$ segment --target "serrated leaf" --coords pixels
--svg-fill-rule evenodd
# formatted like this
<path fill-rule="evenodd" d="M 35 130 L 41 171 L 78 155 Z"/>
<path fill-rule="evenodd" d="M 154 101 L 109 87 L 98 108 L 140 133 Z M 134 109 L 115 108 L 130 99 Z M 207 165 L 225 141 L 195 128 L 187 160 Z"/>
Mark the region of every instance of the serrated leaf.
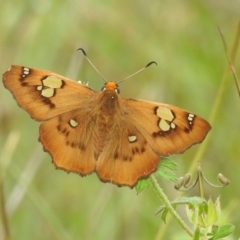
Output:
<path fill-rule="evenodd" d="M 176 199 L 173 202 L 172 200 L 172 204 L 188 204 L 192 206 L 199 205 L 203 205 L 201 204 L 206 203 L 206 200 L 200 197 L 195 196 L 193 197 L 180 197 Z"/>
<path fill-rule="evenodd" d="M 137 194 L 138 194 L 146 188 L 149 188 L 151 184 L 151 182 L 150 178 L 145 178 L 147 179 L 140 179 L 135 187 L 135 188 L 137 192 Z"/>
<path fill-rule="evenodd" d="M 201 204 L 199 207 L 199 214 L 202 214 L 200 215 L 205 214 L 206 215 L 208 211 L 208 206 L 206 201 L 205 204 Z"/>
<path fill-rule="evenodd" d="M 234 232 L 235 228 L 235 226 L 231 224 L 225 224 L 227 225 L 220 226 L 216 232 L 215 232 L 213 236 L 213 240 L 221 239 L 222 238 L 228 236 Z"/>
<path fill-rule="evenodd" d="M 178 169 L 178 167 L 177 163 L 172 160 L 168 158 L 161 158 L 160 165 L 164 166 L 174 171 Z"/>
<path fill-rule="evenodd" d="M 177 169 L 177 164 L 171 160 L 166 158 L 162 158 L 159 166 L 156 172 L 158 175 L 169 181 L 177 182 L 178 180 L 178 179 L 173 171 Z"/>
<path fill-rule="evenodd" d="M 154 215 L 156 215 L 163 211 L 164 211 L 165 207 L 166 209 L 165 205 L 161 205 L 163 206 L 160 206 L 157 210 Z"/>
<path fill-rule="evenodd" d="M 187 204 L 191 206 L 194 205 L 200 205 L 207 202 L 206 201 L 206 200 L 202 198 L 198 197 L 181 197 L 179 198 L 178 198 L 173 201 L 171 201 L 171 206 L 172 204 L 175 209 L 178 206 L 176 205 L 183 204 Z M 165 205 L 161 205 L 157 210 L 155 213 L 155 215 L 164 210 L 165 209 Z"/>

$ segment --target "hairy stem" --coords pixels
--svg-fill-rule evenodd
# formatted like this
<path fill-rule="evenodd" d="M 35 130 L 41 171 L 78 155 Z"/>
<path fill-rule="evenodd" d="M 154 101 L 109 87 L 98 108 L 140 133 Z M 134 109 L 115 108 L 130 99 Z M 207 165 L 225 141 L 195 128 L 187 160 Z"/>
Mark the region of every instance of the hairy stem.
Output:
<path fill-rule="evenodd" d="M 168 210 L 171 214 L 173 218 L 175 218 L 181 227 L 191 236 L 193 236 L 193 232 L 190 230 L 181 217 L 180 217 L 171 204 L 171 203 L 165 194 L 162 189 L 159 185 L 157 181 L 153 175 L 153 173 L 150 178 L 154 188 L 158 194 L 158 195 L 162 201 L 165 205 Z M 156 239 L 161 239 L 157 237 Z"/>

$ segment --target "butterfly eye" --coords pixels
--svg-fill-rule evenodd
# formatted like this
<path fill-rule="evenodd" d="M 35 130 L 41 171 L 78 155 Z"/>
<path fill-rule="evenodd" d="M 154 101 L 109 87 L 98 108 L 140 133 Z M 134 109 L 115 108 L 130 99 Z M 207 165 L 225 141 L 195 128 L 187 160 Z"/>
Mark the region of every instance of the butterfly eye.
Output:
<path fill-rule="evenodd" d="M 117 87 L 115 90 L 116 93 L 120 94 L 120 89 Z"/>
<path fill-rule="evenodd" d="M 101 91 L 107 90 L 106 89 L 106 87 L 104 85 L 101 89 Z"/>

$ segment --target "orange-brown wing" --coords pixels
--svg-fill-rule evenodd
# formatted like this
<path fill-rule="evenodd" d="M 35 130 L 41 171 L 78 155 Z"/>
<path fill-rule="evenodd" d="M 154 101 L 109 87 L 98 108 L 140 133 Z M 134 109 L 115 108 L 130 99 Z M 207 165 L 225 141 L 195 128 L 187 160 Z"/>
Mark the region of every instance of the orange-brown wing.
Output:
<path fill-rule="evenodd" d="M 96 102 L 97 93 L 88 87 L 79 83 L 73 81 L 64 77 L 48 71 L 19 66 L 12 66 L 3 76 L 3 80 L 5 87 L 11 91 L 18 104 L 29 113 L 31 117 L 39 121 L 43 121 L 40 127 L 40 135 L 39 140 L 43 143 L 44 149 L 50 153 L 56 166 L 63 169 L 85 175 L 93 172 L 95 168 L 94 149 L 93 139 L 91 137 L 95 130 L 95 126 L 91 119 L 91 114 L 92 104 Z"/>
<path fill-rule="evenodd" d="M 144 136 L 134 125 L 127 117 L 125 119 L 121 117 L 114 119 L 114 126 L 111 130 L 108 135 L 107 143 L 105 146 L 96 163 L 96 172 L 101 180 L 105 182 L 111 182 L 116 184 L 120 186 L 124 185 L 126 186 L 133 187 L 137 182 L 141 178 L 145 178 L 155 171 L 159 163 L 160 157 L 154 150 Z"/>
<path fill-rule="evenodd" d="M 211 128 L 210 124 L 202 118 L 194 114 L 180 108 L 171 105 L 152 102 L 130 99 L 122 99 L 123 105 L 127 108 L 129 112 L 128 116 L 128 120 L 139 130 L 146 140 L 158 155 L 163 156 L 167 156 L 173 154 L 182 153 L 191 146 L 198 143 L 202 142 L 207 134 Z"/>
<path fill-rule="evenodd" d="M 139 179 L 147 177 L 156 170 L 161 156 L 167 156 L 173 154 L 181 153 L 194 144 L 201 142 L 211 128 L 208 122 L 196 115 L 179 108 L 170 105 L 131 99 L 122 99 L 121 112 L 119 116 L 115 116 L 114 122 L 114 126 L 109 134 L 108 142 L 100 155 L 96 165 L 96 171 L 99 177 L 103 181 L 112 182 L 118 185 L 125 185 L 132 187 L 136 184 Z"/>
<path fill-rule="evenodd" d="M 3 76 L 3 82 L 5 87 L 10 90 L 20 106 L 28 112 L 31 117 L 39 121 L 43 121 L 54 117 L 65 112 L 82 107 L 88 107 L 88 103 L 94 100 L 97 95 L 95 91 L 88 87 L 72 80 L 54 73 L 44 70 L 19 66 L 12 66 Z"/>
<path fill-rule="evenodd" d="M 83 175 L 89 174 L 95 171 L 96 160 L 95 153 L 95 146 L 94 137 L 97 130 L 96 127 L 94 118 L 91 117 L 90 109 L 82 109 L 80 110 L 74 110 L 55 117 L 49 120 L 43 122 L 40 127 L 40 135 L 39 139 L 42 143 L 45 150 L 51 154 L 54 164 L 59 168 L 66 170 L 68 172 L 73 172 Z"/>

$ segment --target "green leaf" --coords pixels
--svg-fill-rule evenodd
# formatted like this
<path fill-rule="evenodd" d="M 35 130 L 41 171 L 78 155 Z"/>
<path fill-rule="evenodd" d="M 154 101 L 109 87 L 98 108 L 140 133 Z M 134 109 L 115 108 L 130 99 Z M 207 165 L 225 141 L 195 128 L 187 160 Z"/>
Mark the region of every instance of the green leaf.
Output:
<path fill-rule="evenodd" d="M 220 201 L 220 197 L 218 197 L 215 202 L 214 204 L 218 215 L 218 218 L 221 214 L 221 208 Z"/>
<path fill-rule="evenodd" d="M 213 236 L 213 240 L 221 239 L 222 238 L 228 236 L 234 232 L 235 228 L 235 226 L 231 224 L 225 224 L 227 225 L 220 226 L 216 232 L 215 232 Z"/>
<path fill-rule="evenodd" d="M 138 194 L 146 188 L 149 188 L 151 184 L 151 182 L 150 178 L 145 178 L 147 179 L 140 179 L 135 187 L 135 188 L 137 192 L 137 194 Z"/>
<path fill-rule="evenodd" d="M 178 169 L 178 167 L 177 163 L 176 163 L 172 160 L 168 158 L 161 158 L 160 165 L 168 168 L 171 170 L 173 170 L 173 171 Z"/>
<path fill-rule="evenodd" d="M 175 175 L 172 170 L 176 170 L 177 168 L 177 164 L 173 161 L 169 159 L 165 158 L 162 158 L 157 170 L 156 173 L 161 176 L 167 180 L 173 181 L 176 182 L 178 181 L 177 177 Z M 151 185 L 151 181 L 149 177 L 148 178 L 140 179 L 135 187 L 137 194 L 138 194 L 146 188 L 149 188 Z"/>
<path fill-rule="evenodd" d="M 165 208 L 165 209 L 162 214 L 162 217 L 161 217 L 165 224 L 166 224 L 166 218 L 169 211 L 167 211 L 169 210 Z"/>
<path fill-rule="evenodd" d="M 186 207 L 186 211 L 187 217 L 188 219 L 191 224 L 194 224 L 194 216 L 195 212 L 193 208 L 191 209 L 188 204 Z"/>
<path fill-rule="evenodd" d="M 199 240 L 200 238 L 200 229 L 198 228 L 197 227 L 194 233 L 193 240 Z"/>
<path fill-rule="evenodd" d="M 167 158 L 162 158 L 160 162 L 159 166 L 156 172 L 158 175 L 169 181 L 177 182 L 178 180 L 178 179 L 173 171 L 177 169 L 177 164 L 173 161 Z"/>
<path fill-rule="evenodd" d="M 192 205 L 201 205 L 207 202 L 206 201 L 206 200 L 202 198 L 198 197 L 182 197 L 178 198 L 173 201 L 171 201 L 171 203 L 176 209 L 177 205 L 182 204 L 187 204 L 191 206 Z M 159 213 L 165 209 L 165 205 L 161 205 L 157 210 L 155 213 L 155 215 Z"/>
<path fill-rule="evenodd" d="M 207 226 L 212 226 L 218 219 L 218 212 L 215 205 L 214 204 L 210 198 L 207 204 L 208 208 L 206 218 L 206 222 Z"/>
<path fill-rule="evenodd" d="M 200 197 L 194 196 L 196 197 L 180 197 L 171 202 L 173 204 L 188 204 L 192 206 L 198 205 L 202 205 L 202 204 L 206 203 L 206 200 Z"/>

